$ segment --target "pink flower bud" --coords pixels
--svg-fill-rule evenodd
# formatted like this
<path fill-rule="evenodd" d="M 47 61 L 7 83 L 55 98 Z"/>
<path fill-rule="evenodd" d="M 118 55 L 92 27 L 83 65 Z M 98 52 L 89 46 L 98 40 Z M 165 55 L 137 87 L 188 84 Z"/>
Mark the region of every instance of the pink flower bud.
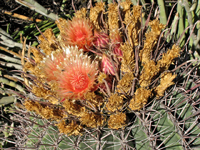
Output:
<path fill-rule="evenodd" d="M 109 40 L 109 36 L 105 33 L 101 32 L 100 33 L 96 32 L 94 32 L 94 39 L 93 43 L 94 45 L 95 46 L 99 48 L 104 48 L 108 47 Z"/>
<path fill-rule="evenodd" d="M 109 58 L 108 56 L 107 58 L 107 56 L 103 54 L 102 59 L 101 67 L 104 73 L 106 74 L 110 74 L 115 75 L 114 67 L 111 62 Z"/>
<path fill-rule="evenodd" d="M 117 55 L 118 56 L 123 56 L 123 54 L 120 48 L 120 44 L 122 41 L 121 37 L 120 37 L 119 33 L 117 33 L 111 36 L 113 37 L 111 41 L 113 45 L 113 53 Z"/>
<path fill-rule="evenodd" d="M 117 56 L 121 56 L 122 58 L 123 54 L 120 48 L 120 44 L 116 44 L 114 48 L 113 49 L 113 53 L 117 55 Z"/>

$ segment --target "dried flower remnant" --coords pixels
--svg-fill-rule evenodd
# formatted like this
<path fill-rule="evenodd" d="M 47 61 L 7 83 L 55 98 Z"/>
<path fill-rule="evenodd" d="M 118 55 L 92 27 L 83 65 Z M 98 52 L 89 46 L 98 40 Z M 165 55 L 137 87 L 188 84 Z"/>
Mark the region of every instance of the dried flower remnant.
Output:
<path fill-rule="evenodd" d="M 56 89 L 57 91 L 57 82 L 48 82 L 48 86 L 46 83 L 46 80 L 43 80 L 43 77 L 42 79 L 35 82 L 36 85 L 32 85 L 30 86 L 31 90 L 32 93 L 36 96 L 53 104 L 57 104 L 59 103 L 59 99 L 60 99 L 57 94 Z"/>
<path fill-rule="evenodd" d="M 149 25 L 151 28 L 151 30 L 147 31 L 145 34 L 146 39 L 144 43 L 144 46 L 142 50 L 140 50 L 140 54 L 139 52 L 140 58 L 142 63 L 148 63 L 150 60 L 150 55 L 152 51 L 153 51 L 155 46 L 157 43 L 159 37 L 162 30 L 163 28 L 164 30 L 164 25 L 159 23 L 159 19 L 158 21 L 157 19 L 152 21 L 149 24 Z"/>
<path fill-rule="evenodd" d="M 117 3 L 111 3 L 109 4 L 108 5 L 108 25 L 109 29 L 110 33 L 109 31 L 109 36 L 111 40 L 116 37 L 112 36 L 115 34 L 119 34 L 119 22 L 118 11 L 118 7 Z"/>
<path fill-rule="evenodd" d="M 58 84 L 59 89 L 59 93 L 62 98 L 77 99 L 83 98 L 84 94 L 90 91 L 93 91 L 94 89 L 97 71 L 97 63 L 98 62 L 94 61 L 91 62 L 90 56 L 89 58 L 88 56 L 83 54 L 79 49 L 75 47 L 71 47 L 72 54 L 70 58 L 63 62 L 63 70 L 64 70 L 59 76 L 59 86 Z"/>
<path fill-rule="evenodd" d="M 41 116 L 47 119 L 49 119 L 59 121 L 60 120 L 64 117 L 66 117 L 64 114 L 63 110 L 62 110 L 58 108 L 51 108 L 47 106 L 48 107 L 43 108 L 40 113 Z"/>
<path fill-rule="evenodd" d="M 75 16 L 77 18 L 86 18 L 86 14 L 87 12 L 86 8 L 81 8 L 80 10 L 76 11 Z"/>
<path fill-rule="evenodd" d="M 123 97 L 119 95 L 116 93 L 114 94 L 113 94 L 110 96 L 106 105 L 106 109 L 111 112 L 114 112 L 121 109 L 123 105 Z"/>
<path fill-rule="evenodd" d="M 135 67 L 135 59 L 134 50 L 130 45 L 126 44 L 121 44 L 120 47 L 121 51 L 122 49 L 123 55 L 121 63 L 121 67 L 120 70 L 123 72 L 133 72 L 133 71 Z"/>
<path fill-rule="evenodd" d="M 52 52 L 56 50 L 57 48 L 58 50 L 58 45 L 56 43 L 57 39 L 56 41 L 56 37 L 55 37 L 53 32 L 52 29 L 47 29 L 43 34 L 38 37 L 38 40 L 41 41 L 39 45 L 38 44 L 38 48 L 42 49 L 43 53 L 47 54 L 45 55 L 50 55 L 51 53 Z"/>
<path fill-rule="evenodd" d="M 34 111 L 38 114 L 39 114 L 41 109 L 42 109 L 42 105 L 41 107 L 40 103 L 29 100 L 26 100 L 24 103 L 25 108 L 30 111 Z"/>
<path fill-rule="evenodd" d="M 110 117 L 108 121 L 108 124 L 109 128 L 113 129 L 117 129 L 117 130 L 121 128 L 124 128 L 125 127 L 127 123 L 127 119 L 126 114 L 121 112 L 117 112 L 116 114 L 110 115 Z"/>
<path fill-rule="evenodd" d="M 46 119 L 55 120 L 59 120 L 63 118 L 64 116 L 65 118 L 65 116 L 62 110 L 58 108 L 55 108 L 55 109 L 43 104 L 43 105 L 38 102 L 35 102 L 30 100 L 26 100 L 24 103 L 25 108 L 30 111 L 34 111 L 41 116 Z"/>
<path fill-rule="evenodd" d="M 99 30 L 100 28 L 99 24 L 99 20 L 101 16 L 100 17 L 100 13 L 103 13 L 104 11 L 104 9 L 105 3 L 101 2 L 97 2 L 99 3 L 96 3 L 94 7 L 90 8 L 90 17 L 89 15 L 90 19 L 91 23 L 92 22 L 95 27 L 95 28 Z"/>
<path fill-rule="evenodd" d="M 31 61 L 27 61 L 24 66 L 23 66 L 25 71 L 27 72 L 31 72 L 33 75 L 35 71 L 35 67 L 37 67 L 30 62 Z M 42 59 L 41 58 L 41 60 L 42 60 Z"/>
<path fill-rule="evenodd" d="M 164 96 L 164 92 L 165 92 L 167 88 L 174 84 L 173 81 L 176 76 L 177 75 L 172 75 L 172 73 L 165 73 L 161 75 L 160 85 L 156 87 L 155 91 L 157 95 L 155 96 L 160 97 Z"/>
<path fill-rule="evenodd" d="M 76 17 L 71 20 L 73 21 L 65 21 L 62 19 L 60 19 L 57 21 L 56 22 L 61 32 L 60 34 L 61 34 L 62 41 L 65 45 L 66 46 L 78 46 L 79 49 L 83 49 L 85 51 L 89 51 L 88 48 L 90 48 L 92 46 L 93 36 L 93 27 L 90 21 L 84 18 L 76 18 Z"/>
<path fill-rule="evenodd" d="M 140 86 L 145 87 L 147 87 L 151 82 L 154 77 L 161 71 L 167 70 L 169 66 L 170 66 L 174 59 L 174 58 L 178 57 L 180 52 L 180 48 L 176 45 L 173 45 L 172 49 L 167 51 L 167 53 L 165 54 L 163 54 L 162 59 L 158 60 L 157 65 L 156 64 L 153 60 L 149 60 L 149 62 L 144 64 L 143 65 L 143 71 L 140 77 Z"/>
<path fill-rule="evenodd" d="M 133 82 L 134 77 L 132 73 L 126 73 L 119 82 L 117 86 L 117 87 L 119 91 L 117 92 L 121 93 L 125 92 L 126 93 L 130 90 Z"/>
<path fill-rule="evenodd" d="M 62 105 L 64 107 L 67 112 L 68 113 L 72 115 L 79 116 L 77 117 L 81 116 L 82 112 L 83 114 L 85 110 L 85 107 L 84 107 L 79 103 L 76 101 L 68 100 L 68 99 L 64 101 Z"/>
<path fill-rule="evenodd" d="M 145 87 L 149 86 L 149 85 L 151 82 L 153 78 L 154 77 L 158 74 L 160 70 L 158 66 L 157 66 L 153 60 L 148 61 L 150 62 L 144 64 L 143 66 L 143 70 L 141 75 L 140 77 L 140 81 L 139 79 L 140 85 L 141 87 Z"/>
<path fill-rule="evenodd" d="M 56 125 L 58 128 L 61 134 L 62 133 L 63 133 L 69 136 L 73 135 L 77 136 L 78 135 L 82 135 L 81 132 L 83 129 L 83 127 L 76 122 L 72 120 L 70 123 L 66 124 L 67 123 L 63 120 L 57 124 Z"/>
<path fill-rule="evenodd" d="M 42 84 L 38 84 L 37 86 L 32 86 L 32 88 L 31 92 L 35 94 L 36 96 L 44 99 L 49 101 L 49 102 L 53 104 L 57 104 L 58 103 L 58 99 L 56 99 L 56 93 L 52 91 L 45 89 Z"/>
<path fill-rule="evenodd" d="M 132 3 L 131 0 L 127 0 L 120 3 L 120 4 L 123 9 L 123 10 L 125 13 L 125 19 L 127 19 L 130 14 L 130 7 Z M 127 21 L 129 21 L 128 19 Z"/>
<path fill-rule="evenodd" d="M 24 66 L 24 71 L 28 72 L 32 72 L 30 73 L 38 77 L 43 78 L 45 75 L 41 73 L 40 69 L 41 63 L 44 57 L 38 49 L 34 48 L 31 48 L 29 49 L 30 51 L 33 55 L 33 60 L 31 61 L 27 61 Z M 33 62 L 35 63 L 32 63 Z"/>
<path fill-rule="evenodd" d="M 143 88 L 138 88 L 135 93 L 134 96 L 135 97 L 131 99 L 129 106 L 131 109 L 131 110 L 138 111 L 143 108 L 145 104 L 146 104 L 148 100 L 151 96 L 152 94 L 151 90 Z"/>
<path fill-rule="evenodd" d="M 39 51 L 38 49 L 34 48 L 30 48 L 31 53 L 32 52 L 35 63 L 35 64 L 39 64 L 43 59 L 43 57 Z M 38 45 L 38 47 L 39 47 L 39 46 Z"/>
<path fill-rule="evenodd" d="M 94 93 L 95 92 L 87 92 L 84 96 L 84 97 L 87 101 L 86 102 L 87 105 L 93 108 L 97 108 L 101 106 L 103 103 L 103 97 Z"/>
<path fill-rule="evenodd" d="M 102 126 L 105 120 L 103 116 L 100 114 L 96 114 L 92 112 L 85 112 L 81 117 L 80 119 L 81 123 L 81 125 L 86 125 L 88 127 L 93 128 L 97 128 L 98 126 Z"/>
<path fill-rule="evenodd" d="M 163 58 L 159 60 L 157 64 L 157 66 L 161 68 L 162 69 L 167 70 L 172 63 L 174 59 L 178 57 L 180 54 L 180 47 L 176 45 L 173 45 L 170 51 L 169 49 L 166 54 L 165 52 L 162 57 Z"/>
<path fill-rule="evenodd" d="M 108 76 L 104 73 L 100 72 L 100 74 L 98 76 L 98 81 L 100 84 L 104 83 L 104 81 L 107 77 Z"/>
<path fill-rule="evenodd" d="M 131 2 L 132 1 L 128 0 L 124 2 L 122 2 L 123 12 L 124 10 L 125 14 L 124 22 L 127 26 L 127 28 L 128 38 L 130 42 L 131 46 L 137 46 L 139 43 L 138 38 L 139 40 L 139 34 L 141 26 L 141 8 L 143 7 L 134 5 L 131 11 L 130 8 Z"/>

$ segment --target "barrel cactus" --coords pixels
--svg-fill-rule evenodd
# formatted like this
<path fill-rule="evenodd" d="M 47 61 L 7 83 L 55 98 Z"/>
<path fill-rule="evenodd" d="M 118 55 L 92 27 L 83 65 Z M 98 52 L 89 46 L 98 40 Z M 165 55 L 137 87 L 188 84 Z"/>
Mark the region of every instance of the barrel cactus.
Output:
<path fill-rule="evenodd" d="M 24 62 L 22 75 L 24 79 L 24 84 L 30 93 L 24 96 L 22 102 L 16 104 L 16 112 L 13 119 L 21 124 L 15 132 L 17 139 L 15 143 L 17 148 L 24 149 L 117 149 L 137 149 L 141 150 L 154 149 L 194 149 L 198 147 L 200 143 L 199 136 L 200 131 L 199 127 L 199 104 L 197 66 L 191 65 L 194 61 L 185 61 L 184 52 L 186 47 L 179 47 L 181 41 L 173 42 L 169 39 L 165 25 L 161 24 L 158 18 L 142 22 L 143 13 L 141 5 L 133 5 L 130 0 L 118 3 L 111 3 L 107 5 L 103 2 L 98 2 L 88 10 L 84 8 L 75 11 L 75 15 L 71 20 L 57 19 L 56 23 L 60 31 L 59 35 L 55 36 L 52 29 L 48 29 L 38 37 L 39 45 L 36 47 L 28 47 L 28 54 L 23 57 L 22 61 Z"/>

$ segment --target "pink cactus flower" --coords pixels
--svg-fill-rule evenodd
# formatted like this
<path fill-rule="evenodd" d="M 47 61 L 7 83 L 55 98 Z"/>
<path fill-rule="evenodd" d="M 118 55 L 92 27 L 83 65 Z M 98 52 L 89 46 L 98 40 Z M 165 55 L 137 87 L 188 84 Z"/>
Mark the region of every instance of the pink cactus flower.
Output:
<path fill-rule="evenodd" d="M 92 46 L 93 36 L 93 27 L 91 23 L 86 19 L 82 18 L 73 18 L 73 20 L 72 21 L 68 21 L 67 24 L 66 32 L 62 33 L 61 36 L 63 40 L 64 41 L 66 46 L 68 45 L 71 46 L 78 46 L 79 49 L 83 49 L 84 51 L 88 51 L 87 48 L 90 48 Z"/>
<path fill-rule="evenodd" d="M 70 52 L 71 50 L 72 54 L 70 54 L 70 58 L 64 60 L 63 66 L 63 70 L 59 76 L 58 75 L 59 81 L 59 92 L 61 97 L 71 99 L 82 99 L 84 98 L 84 94 L 90 91 L 93 91 L 94 89 L 97 71 L 97 67 L 98 67 L 96 60 L 91 62 L 90 56 L 89 58 L 88 56 L 83 54 L 77 47 L 71 47 Z"/>
<path fill-rule="evenodd" d="M 44 63 L 42 68 L 41 69 L 44 73 L 47 80 L 49 81 L 53 80 L 57 80 L 57 75 L 56 77 L 55 72 L 59 72 L 60 70 L 58 68 L 64 60 L 64 59 L 66 55 L 65 55 L 61 52 L 57 53 L 53 53 L 49 56 L 48 56 L 43 60 L 43 64 Z"/>

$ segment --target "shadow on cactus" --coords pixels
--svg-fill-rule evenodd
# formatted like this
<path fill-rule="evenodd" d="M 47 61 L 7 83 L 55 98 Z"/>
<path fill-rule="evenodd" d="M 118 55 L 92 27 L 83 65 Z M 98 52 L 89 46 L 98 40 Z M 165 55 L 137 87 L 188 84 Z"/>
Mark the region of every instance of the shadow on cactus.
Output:
<path fill-rule="evenodd" d="M 197 82 L 195 71 L 189 75 L 189 69 L 187 66 L 191 61 L 186 62 L 182 64 L 174 60 L 180 56 L 181 49 L 178 43 L 166 43 L 166 37 L 164 36 L 165 26 L 159 23 L 158 19 L 146 22 L 147 26 L 143 27 L 141 22 L 142 14 L 142 6 L 132 6 L 131 2 L 127 1 L 119 4 L 113 2 L 107 6 L 101 2 L 98 3 L 88 11 L 84 8 L 75 12 L 75 16 L 70 20 L 58 19 L 56 22 L 60 32 L 59 36 L 55 37 L 51 29 L 48 29 L 38 37 L 40 44 L 36 47 L 29 47 L 29 51 L 32 55 L 25 56 L 25 62 L 23 75 L 25 79 L 27 88 L 33 95 L 26 97 L 21 108 L 35 113 L 24 113 L 24 115 L 31 121 L 25 123 L 28 129 L 33 131 L 28 133 L 26 140 L 21 146 L 30 147 L 45 148 L 49 146 L 59 149 L 67 148 L 92 149 L 150 149 L 175 149 L 190 148 L 193 146 L 198 146 L 200 142 L 197 137 L 199 136 L 198 118 L 195 117 L 199 114 L 197 98 L 192 84 Z M 186 77 L 192 85 L 179 85 L 179 80 L 185 80 Z"/>

